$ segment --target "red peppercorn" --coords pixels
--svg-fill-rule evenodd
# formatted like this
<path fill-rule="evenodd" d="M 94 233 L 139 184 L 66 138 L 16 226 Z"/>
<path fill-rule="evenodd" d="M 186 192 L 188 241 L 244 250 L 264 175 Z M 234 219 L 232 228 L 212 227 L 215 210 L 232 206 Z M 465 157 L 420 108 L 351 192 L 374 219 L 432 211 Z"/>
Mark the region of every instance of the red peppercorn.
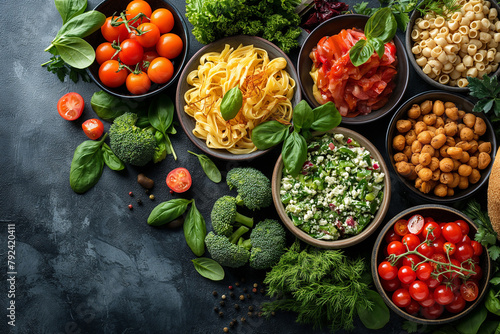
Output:
<path fill-rule="evenodd" d="M 230 289 L 228 290 L 233 290 L 233 286 L 230 285 L 228 288 Z"/>
<path fill-rule="evenodd" d="M 174 194 L 174 191 L 172 190 L 170 190 L 170 194 Z"/>
<path fill-rule="evenodd" d="M 129 193 L 129 196 L 133 197 L 131 196 L 133 196 L 133 192 L 131 190 Z"/>
<path fill-rule="evenodd" d="M 133 208 L 132 204 L 129 204 L 128 207 L 131 211 Z"/>
<path fill-rule="evenodd" d="M 253 293 L 257 293 L 257 288 L 253 288 L 252 291 Z"/>

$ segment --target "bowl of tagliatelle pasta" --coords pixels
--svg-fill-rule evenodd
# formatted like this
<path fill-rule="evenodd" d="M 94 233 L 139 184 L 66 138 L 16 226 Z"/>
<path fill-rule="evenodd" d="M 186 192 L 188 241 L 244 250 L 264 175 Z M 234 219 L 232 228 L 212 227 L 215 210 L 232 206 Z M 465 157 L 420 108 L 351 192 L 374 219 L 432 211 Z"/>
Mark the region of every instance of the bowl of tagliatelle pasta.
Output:
<path fill-rule="evenodd" d="M 192 142 L 204 152 L 219 159 L 232 160 L 250 160 L 266 152 L 257 149 L 251 140 L 252 129 L 259 124 L 271 120 L 287 123 L 291 122 L 293 108 L 301 99 L 301 93 L 297 83 L 297 74 L 291 61 L 284 52 L 270 42 L 259 37 L 240 35 L 225 38 L 204 46 L 189 61 L 180 76 L 176 96 L 176 108 L 181 125 Z M 220 108 L 223 97 L 236 86 L 241 92 L 241 106 L 234 117 L 227 120 L 223 117 Z"/>
<path fill-rule="evenodd" d="M 342 116 L 342 124 L 364 124 L 383 117 L 393 110 L 401 99 L 407 87 L 409 75 L 408 61 L 403 45 L 396 35 L 391 42 L 385 43 L 385 51 L 382 59 L 374 52 L 367 62 L 357 67 L 350 60 L 349 51 L 358 40 L 366 38 L 363 31 L 369 16 L 351 14 L 335 17 L 319 25 L 306 39 L 300 51 L 298 61 L 298 74 L 301 88 L 306 99 L 315 108 L 330 101 L 334 103 Z"/>
<path fill-rule="evenodd" d="M 458 0 L 445 6 L 441 1 L 424 0 L 413 13 L 406 31 L 406 48 L 409 56 L 410 62 L 420 77 L 434 87 L 454 92 L 468 93 L 468 77 L 476 77 L 481 78 L 485 75 L 499 75 L 500 51 L 500 23 L 498 16 L 500 9 L 496 1 L 472 0 Z"/>

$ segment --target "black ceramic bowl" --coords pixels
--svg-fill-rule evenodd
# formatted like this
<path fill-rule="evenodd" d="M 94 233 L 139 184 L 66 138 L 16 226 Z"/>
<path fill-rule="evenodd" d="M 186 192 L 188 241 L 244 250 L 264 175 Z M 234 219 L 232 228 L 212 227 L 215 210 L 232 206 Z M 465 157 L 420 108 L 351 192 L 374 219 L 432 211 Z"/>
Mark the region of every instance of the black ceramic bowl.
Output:
<path fill-rule="evenodd" d="M 480 117 L 485 121 L 487 128 L 486 133 L 480 137 L 480 140 L 491 142 L 492 149 L 490 155 L 492 160 L 486 169 L 482 170 L 479 182 L 472 184 L 466 189 L 454 188 L 455 192 L 453 196 L 441 197 L 436 196 L 433 192 L 428 193 L 424 193 L 415 187 L 415 181 L 410 181 L 399 174 L 396 170 L 394 156 L 397 152 L 393 147 L 392 143 L 393 139 L 398 133 L 396 126 L 398 120 L 404 119 L 408 119 L 407 113 L 413 104 L 420 104 L 427 100 L 433 101 L 438 100 L 455 103 L 459 110 L 463 110 L 467 113 L 471 113 L 474 106 L 470 101 L 465 98 L 450 92 L 438 91 L 429 91 L 418 94 L 403 104 L 393 116 L 388 128 L 386 136 L 386 149 L 389 156 L 391 166 L 398 179 L 414 194 L 428 202 L 445 204 L 448 203 L 453 203 L 471 196 L 477 192 L 488 180 L 490 174 L 497 149 L 497 143 L 493 127 L 483 113 L 474 113 L 476 117 Z"/>
<path fill-rule="evenodd" d="M 209 52 L 221 52 L 227 44 L 236 49 L 240 44 L 244 46 L 249 45 L 266 50 L 270 59 L 282 57 L 287 61 L 286 71 L 295 82 L 295 91 L 291 102 L 293 107 L 301 101 L 301 92 L 298 86 L 298 80 L 296 72 L 292 62 L 286 54 L 274 44 L 262 38 L 253 36 L 241 35 L 228 37 L 218 40 L 203 47 L 192 57 L 186 65 L 180 76 L 177 88 L 175 105 L 178 117 L 182 127 L 189 138 L 197 147 L 205 153 L 219 159 L 236 161 L 252 160 L 266 153 L 268 150 L 259 150 L 246 154 L 234 154 L 224 149 L 216 149 L 207 147 L 205 140 L 197 137 L 192 133 L 195 127 L 196 121 L 184 111 L 185 104 L 184 94 L 190 87 L 186 80 L 189 73 L 198 68 L 201 56 Z"/>
<path fill-rule="evenodd" d="M 92 65 L 87 68 L 88 73 L 92 79 L 100 88 L 108 93 L 122 98 L 133 99 L 143 99 L 154 95 L 164 90 L 176 82 L 186 61 L 188 53 L 189 47 L 188 29 L 183 16 L 170 2 L 163 0 L 147 0 L 153 11 L 159 8 L 166 8 L 171 12 L 174 18 L 174 27 L 170 32 L 178 35 L 181 39 L 183 43 L 183 48 L 181 54 L 174 59 L 171 59 L 174 69 L 173 77 L 167 82 L 163 84 L 158 84 L 152 83 L 151 87 L 147 93 L 138 95 L 131 94 L 124 85 L 117 88 L 111 88 L 106 86 L 100 81 L 98 73 L 99 71 L 99 65 L 96 60 Z M 119 0 L 105 0 L 94 8 L 108 17 L 114 14 L 117 15 L 126 9 L 127 3 Z M 102 43 L 107 41 L 103 38 L 100 29 L 84 39 L 91 44 L 94 49 Z"/>
<path fill-rule="evenodd" d="M 477 227 L 471 219 L 461 212 L 455 209 L 441 205 L 421 205 L 407 209 L 393 217 L 382 229 L 375 242 L 372 254 L 371 263 L 372 276 L 375 286 L 387 305 L 398 315 L 413 322 L 430 325 L 435 325 L 449 323 L 465 316 L 481 303 L 487 292 L 488 283 L 491 272 L 491 264 L 489 255 L 486 247 L 480 257 L 480 266 L 482 270 L 482 277 L 478 283 L 478 296 L 473 302 L 468 302 L 463 310 L 459 313 L 454 314 L 449 312 L 445 309 L 442 315 L 436 319 L 427 319 L 420 314 L 412 315 L 396 305 L 392 300 L 392 292 L 388 292 L 383 288 L 380 277 L 378 273 L 378 266 L 385 258 L 383 249 L 386 247 L 385 237 L 388 232 L 393 229 L 394 225 L 399 219 L 407 219 L 418 213 L 424 217 L 431 217 L 437 222 L 453 222 L 457 220 L 464 220 L 468 223 L 470 228 L 468 236 L 473 240 L 474 236 L 477 231 Z"/>
<path fill-rule="evenodd" d="M 405 47 L 408 54 L 408 57 L 411 65 L 418 75 L 427 83 L 438 89 L 448 90 L 449 91 L 459 93 L 466 93 L 470 90 L 466 87 L 462 88 L 448 85 L 442 84 L 437 81 L 432 79 L 427 75 L 423 71 L 421 67 L 417 64 L 414 53 L 412 53 L 413 41 L 411 37 L 412 30 L 415 24 L 415 21 L 422 16 L 419 10 L 414 10 L 411 16 L 406 30 L 405 37 Z M 500 8 L 496 1 L 490 1 L 491 7 L 494 8 L 500 13 Z M 500 66 L 494 73 L 494 75 L 500 74 Z"/>
<path fill-rule="evenodd" d="M 313 86 L 314 82 L 309 73 L 311 70 L 313 63 L 309 55 L 312 50 L 324 36 L 331 36 L 339 33 L 342 29 L 357 28 L 363 30 L 366 23 L 369 17 L 362 15 L 352 14 L 339 16 L 328 20 L 321 24 L 309 34 L 301 48 L 298 59 L 298 73 L 300 86 L 306 99 L 313 108 L 320 105 L 316 100 L 313 94 Z M 408 62 L 403 43 L 395 35 L 394 40 L 397 49 L 397 53 L 398 62 L 397 67 L 398 73 L 395 78 L 396 86 L 390 97 L 388 102 L 383 107 L 368 114 L 349 118 L 343 117 L 342 124 L 362 124 L 370 122 L 380 118 L 386 115 L 392 110 L 394 110 L 404 94 L 409 80 L 409 71 Z"/>

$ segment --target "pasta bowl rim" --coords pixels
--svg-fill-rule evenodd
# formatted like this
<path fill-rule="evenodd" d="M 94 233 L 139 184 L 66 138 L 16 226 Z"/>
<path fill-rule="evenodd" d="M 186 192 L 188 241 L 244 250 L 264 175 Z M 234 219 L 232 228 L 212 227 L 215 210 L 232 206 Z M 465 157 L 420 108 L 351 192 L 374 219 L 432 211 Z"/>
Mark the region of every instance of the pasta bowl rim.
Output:
<path fill-rule="evenodd" d="M 392 118 L 387 129 L 386 135 L 385 146 L 391 168 L 399 181 L 414 194 L 419 198 L 439 204 L 448 204 L 468 198 L 481 189 L 487 182 L 492 169 L 493 162 L 497 151 L 497 143 L 492 125 L 483 113 L 473 113 L 481 118 L 486 122 L 487 130 L 484 136 L 488 135 L 492 145 L 492 151 L 490 155 L 492 160 L 486 170 L 481 173 L 481 180 L 475 184 L 470 186 L 466 189 L 461 191 L 457 194 L 441 198 L 433 194 L 425 194 L 414 187 L 412 181 L 407 180 L 398 173 L 394 164 L 392 142 L 393 137 L 396 132 L 396 122 L 401 119 L 410 106 L 415 103 L 420 103 L 426 100 L 440 100 L 463 104 L 467 108 L 463 111 L 472 112 L 473 105 L 471 101 L 462 96 L 454 94 L 453 92 L 447 91 L 432 90 L 417 94 L 401 105 L 395 113 Z"/>
<path fill-rule="evenodd" d="M 312 95 L 312 79 L 309 74 L 312 65 L 312 61 L 309 57 L 309 53 L 321 38 L 328 35 L 328 32 L 332 29 L 340 31 L 342 29 L 352 28 L 354 25 L 347 27 L 345 22 L 362 22 L 356 23 L 359 27 L 364 26 L 369 16 L 357 14 L 347 14 L 334 17 L 322 23 L 309 34 L 302 45 L 298 55 L 297 66 L 297 71 L 300 87 L 303 92 L 304 97 L 313 108 L 321 106 Z M 342 124 L 343 126 L 353 125 L 366 124 L 383 118 L 396 109 L 406 91 L 409 80 L 409 65 L 404 45 L 396 34 L 393 39 L 396 46 L 396 53 L 398 57 L 397 74 L 395 78 L 396 86 L 391 94 L 388 102 L 381 108 L 366 115 L 361 115 L 354 117 L 342 117 Z"/>
<path fill-rule="evenodd" d="M 174 67 L 174 72 L 171 79 L 167 82 L 163 84 L 158 84 L 152 83 L 152 87 L 157 86 L 143 94 L 133 95 L 126 89 L 125 84 L 119 87 L 115 88 L 105 86 L 101 81 L 98 74 L 99 66 L 96 61 L 86 68 L 86 72 L 94 83 L 101 89 L 107 93 L 120 98 L 135 100 L 144 100 L 164 91 L 168 88 L 175 84 L 186 62 L 189 51 L 189 40 L 188 29 L 185 18 L 172 2 L 165 0 L 151 0 L 147 2 L 151 7 L 153 11 L 158 8 L 165 8 L 172 12 L 175 21 L 173 29 L 170 32 L 178 35 L 182 40 L 183 44 L 183 48 L 180 55 L 171 60 Z M 116 7 L 123 8 L 119 11 L 126 9 L 126 4 L 116 0 L 103 0 L 93 8 L 95 10 L 102 11 L 105 6 L 110 6 L 111 8 L 102 13 L 108 17 L 114 13 L 113 9 Z M 84 38 L 94 49 L 101 43 L 106 41 L 102 36 L 100 28 L 99 30 Z"/>
<path fill-rule="evenodd" d="M 184 108 L 185 104 L 184 99 L 184 94 L 186 90 L 184 88 L 186 77 L 195 67 L 199 62 L 200 57 L 207 52 L 211 52 L 214 47 L 227 44 L 234 45 L 248 45 L 256 43 L 267 47 L 267 52 L 271 49 L 285 59 L 287 63 L 287 71 L 292 79 L 294 79 L 296 83 L 292 104 L 293 108 L 300 101 L 302 97 L 300 89 L 298 85 L 298 77 L 293 63 L 287 55 L 273 43 L 263 38 L 257 36 L 243 35 L 236 35 L 222 38 L 204 46 L 194 54 L 184 67 L 180 75 L 176 90 L 175 106 L 177 115 L 180 123 L 184 131 L 195 146 L 205 153 L 211 156 L 222 160 L 237 161 L 247 161 L 252 160 L 261 156 L 273 149 L 259 150 L 245 154 L 234 154 L 224 149 L 209 148 L 206 144 L 205 140 L 196 137 L 192 132 L 195 122 L 191 117 L 185 113 Z M 263 48 L 265 47 L 257 46 Z"/>
<path fill-rule="evenodd" d="M 461 312 L 446 318 L 428 319 L 422 317 L 409 314 L 394 304 L 391 297 L 389 296 L 390 292 L 386 292 L 381 285 L 381 279 L 378 274 L 378 268 L 379 260 L 383 259 L 382 247 L 386 233 L 391 229 L 398 220 L 404 218 L 406 219 L 417 213 L 432 212 L 440 212 L 441 215 L 449 215 L 449 217 L 457 217 L 453 220 L 461 219 L 465 220 L 471 226 L 469 235 L 473 235 L 473 230 L 477 231 L 478 227 L 473 220 L 459 210 L 444 205 L 436 204 L 424 204 L 408 208 L 394 215 L 381 229 L 375 241 L 372 252 L 371 259 L 371 272 L 374 284 L 387 306 L 399 316 L 411 321 L 422 324 L 435 325 L 449 323 L 465 316 L 471 312 L 476 306 L 480 304 L 486 294 L 489 283 L 488 282 L 491 275 L 491 262 L 487 248 L 485 246 L 481 260 L 481 267 L 483 270 L 483 276 L 480 281 L 479 292 L 479 297 Z"/>
<path fill-rule="evenodd" d="M 425 74 L 420 66 L 416 62 L 415 57 L 412 52 L 412 47 L 411 30 L 413 27 L 416 20 L 422 15 L 416 8 L 410 16 L 410 21 L 408 22 L 405 34 L 405 48 L 410 62 L 413 68 L 418 75 L 427 83 L 436 88 L 458 93 L 462 93 L 464 94 L 469 92 L 469 87 L 456 87 L 442 84 L 432 79 Z M 500 15 L 500 7 L 496 1 L 490 1 L 491 5 L 495 7 Z M 491 74 L 497 76 L 500 74 L 500 65 L 497 70 Z"/>
<path fill-rule="evenodd" d="M 391 196 L 391 181 L 388 168 L 380 151 L 365 137 L 359 133 L 347 128 L 341 127 L 337 127 L 325 132 L 312 132 L 313 136 L 320 136 L 326 133 L 339 133 L 353 138 L 360 143 L 361 146 L 369 150 L 371 154 L 379 163 L 381 170 L 385 173 L 383 194 L 385 194 L 379 208 L 373 220 L 358 234 L 345 239 L 341 239 L 333 241 L 321 240 L 313 238 L 296 226 L 287 214 L 281 200 L 280 191 L 283 167 L 283 162 L 281 154 L 278 158 L 273 171 L 271 185 L 272 183 L 272 192 L 273 202 L 280 219 L 290 232 L 303 241 L 313 246 L 325 249 L 335 249 L 346 248 L 357 244 L 365 240 L 375 232 L 384 219 L 389 208 Z"/>

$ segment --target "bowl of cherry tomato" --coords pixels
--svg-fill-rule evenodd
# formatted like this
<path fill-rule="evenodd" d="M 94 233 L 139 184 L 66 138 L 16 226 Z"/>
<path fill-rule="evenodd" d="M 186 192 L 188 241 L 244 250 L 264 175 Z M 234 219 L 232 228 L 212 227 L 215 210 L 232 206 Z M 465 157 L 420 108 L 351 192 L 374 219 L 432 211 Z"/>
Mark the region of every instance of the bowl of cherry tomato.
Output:
<path fill-rule="evenodd" d="M 473 221 L 463 213 L 455 209 L 441 205 L 420 205 L 408 209 L 398 214 L 387 223 L 377 238 L 374 247 L 371 261 L 374 284 L 387 305 L 398 315 L 411 321 L 423 324 L 444 324 L 458 319 L 468 314 L 479 304 L 486 293 L 491 270 L 490 258 L 487 249 L 474 239 L 477 228 Z"/>
<path fill-rule="evenodd" d="M 96 84 L 107 93 L 123 98 L 145 98 L 161 92 L 173 84 L 179 76 L 186 61 L 189 47 L 188 29 L 181 13 L 169 2 L 162 0 L 136 0 L 125 2 L 114 0 L 105 0 L 94 9 L 106 15 L 106 20 L 101 29 L 88 36 L 86 40 L 94 49 L 96 53 L 96 58 L 93 64 L 87 68 L 89 75 Z"/>

